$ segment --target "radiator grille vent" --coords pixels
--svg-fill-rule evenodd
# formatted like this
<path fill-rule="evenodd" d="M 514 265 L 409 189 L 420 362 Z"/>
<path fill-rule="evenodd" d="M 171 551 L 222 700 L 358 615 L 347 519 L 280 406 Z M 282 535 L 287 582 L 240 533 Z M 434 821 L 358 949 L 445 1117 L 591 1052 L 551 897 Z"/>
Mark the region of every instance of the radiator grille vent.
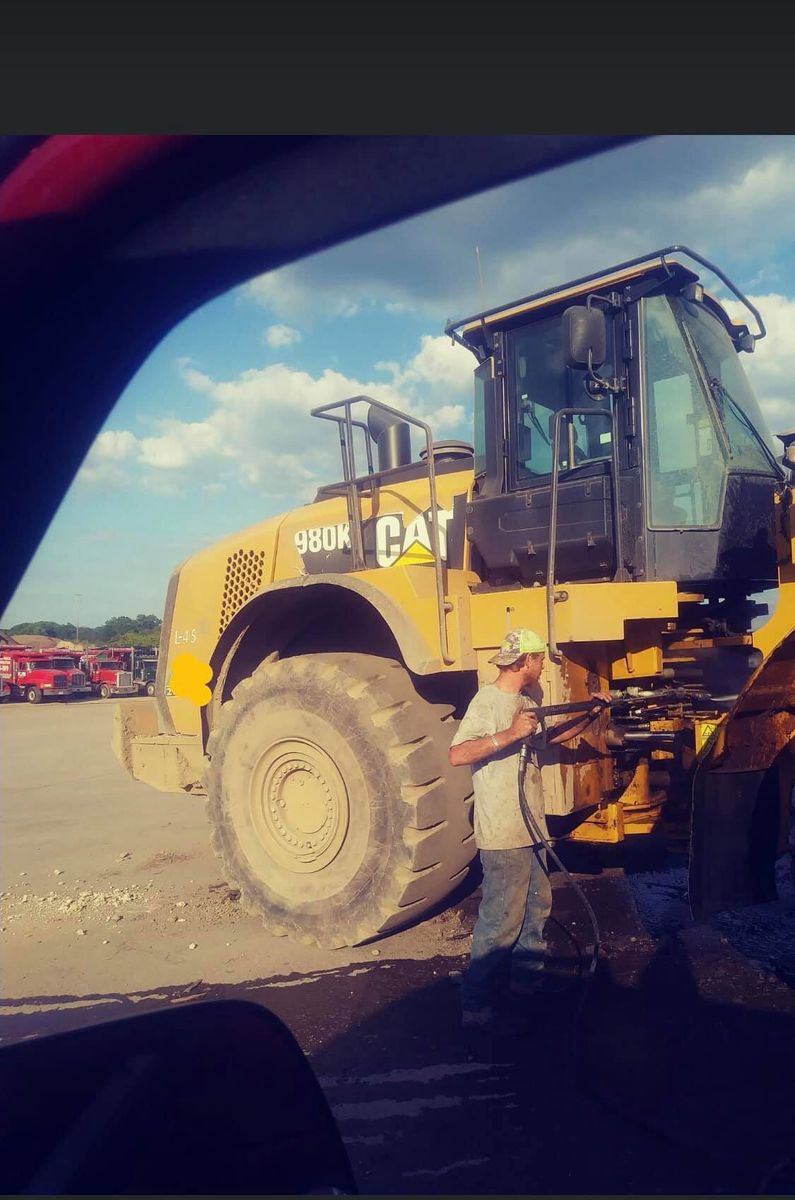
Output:
<path fill-rule="evenodd" d="M 224 590 L 222 598 L 219 631 L 220 635 L 238 610 L 260 589 L 264 568 L 265 552 L 240 549 L 228 558 Z"/>

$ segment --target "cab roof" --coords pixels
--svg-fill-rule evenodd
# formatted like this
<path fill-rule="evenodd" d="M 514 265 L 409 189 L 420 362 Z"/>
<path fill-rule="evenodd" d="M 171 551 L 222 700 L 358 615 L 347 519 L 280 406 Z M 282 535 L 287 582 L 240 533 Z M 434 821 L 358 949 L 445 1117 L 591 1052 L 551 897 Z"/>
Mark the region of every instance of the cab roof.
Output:
<path fill-rule="evenodd" d="M 445 325 L 445 333 L 470 349 L 480 358 L 490 353 L 490 331 L 512 325 L 518 318 L 542 309 L 551 310 L 595 292 L 615 290 L 646 277 L 658 278 L 661 284 L 670 278 L 678 290 L 690 283 L 699 283 L 699 275 L 677 258 L 669 258 L 673 254 L 693 258 L 718 276 L 755 316 L 761 332 L 751 335 L 747 324 L 733 321 L 717 299 L 705 292 L 704 301 L 722 322 L 736 344 L 745 336 L 752 336 L 755 341 L 765 335 L 764 325 L 756 309 L 718 268 L 684 246 L 671 246 L 583 277 L 562 285 L 557 285 L 502 306 L 484 311 Z"/>

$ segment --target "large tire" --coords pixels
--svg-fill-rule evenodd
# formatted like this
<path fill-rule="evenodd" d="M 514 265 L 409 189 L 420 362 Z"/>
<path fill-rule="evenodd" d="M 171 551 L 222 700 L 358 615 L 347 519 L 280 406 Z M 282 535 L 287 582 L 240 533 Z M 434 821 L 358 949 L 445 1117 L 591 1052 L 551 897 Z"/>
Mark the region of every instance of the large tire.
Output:
<path fill-rule="evenodd" d="M 110 698 L 111 694 L 110 686 L 103 682 L 99 687 L 98 694 L 101 699 L 106 699 Z"/>
<path fill-rule="evenodd" d="M 42 703 L 43 695 L 41 689 L 34 685 L 31 685 L 25 688 L 25 698 L 29 704 L 34 704 Z"/>
<path fill-rule="evenodd" d="M 243 905 L 259 913 L 270 932 L 326 947 L 353 945 L 415 921 L 456 888 L 474 854 L 470 771 L 449 766 L 447 752 L 456 725 L 449 706 L 427 703 L 417 693 L 406 670 L 397 662 L 368 655 L 327 653 L 301 656 L 264 664 L 236 687 L 231 700 L 224 704 L 208 743 L 207 793 L 214 847 L 224 863 L 228 882 L 239 888 Z"/>
<path fill-rule="evenodd" d="M 145 692 L 147 696 L 151 697 L 155 695 L 155 684 L 151 682 L 147 683 L 145 688 Z"/>

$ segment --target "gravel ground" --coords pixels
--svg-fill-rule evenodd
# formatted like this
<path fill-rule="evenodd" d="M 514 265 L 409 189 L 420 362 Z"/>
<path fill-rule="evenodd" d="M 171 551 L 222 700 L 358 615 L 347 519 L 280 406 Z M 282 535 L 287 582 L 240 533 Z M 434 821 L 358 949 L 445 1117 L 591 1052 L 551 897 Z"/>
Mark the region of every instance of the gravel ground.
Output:
<path fill-rule="evenodd" d="M 788 853 L 778 861 L 776 871 L 778 901 L 722 912 L 704 923 L 719 932 L 730 946 L 748 959 L 750 965 L 762 972 L 772 974 L 791 986 L 795 986 L 795 888 L 792 875 L 791 857 Z M 694 924 L 690 916 L 687 900 L 687 867 L 676 864 L 668 869 L 631 873 L 628 879 L 639 914 L 645 927 L 655 939 L 688 928 Z"/>

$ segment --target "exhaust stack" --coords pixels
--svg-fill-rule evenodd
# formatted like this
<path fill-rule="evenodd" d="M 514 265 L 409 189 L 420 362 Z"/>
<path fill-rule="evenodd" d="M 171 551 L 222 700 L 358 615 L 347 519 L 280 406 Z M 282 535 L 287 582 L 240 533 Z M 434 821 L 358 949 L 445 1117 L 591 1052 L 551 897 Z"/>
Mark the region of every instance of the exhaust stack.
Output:
<path fill-rule="evenodd" d="M 384 471 L 411 464 L 411 454 L 410 428 L 408 423 L 395 416 L 371 407 L 368 411 L 367 424 L 369 433 L 376 445 L 378 456 L 378 469 Z"/>

